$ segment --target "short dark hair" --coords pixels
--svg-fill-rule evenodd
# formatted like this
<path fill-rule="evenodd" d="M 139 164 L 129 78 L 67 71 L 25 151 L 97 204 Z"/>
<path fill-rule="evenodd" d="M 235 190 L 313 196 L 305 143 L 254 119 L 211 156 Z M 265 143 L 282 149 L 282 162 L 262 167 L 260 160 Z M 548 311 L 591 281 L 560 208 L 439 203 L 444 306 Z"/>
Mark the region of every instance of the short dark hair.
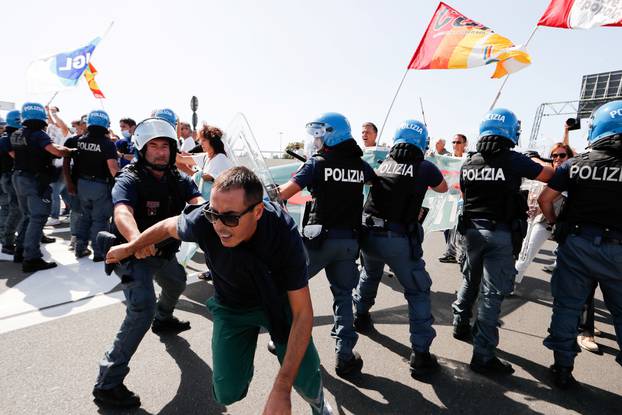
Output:
<path fill-rule="evenodd" d="M 239 189 L 244 189 L 244 201 L 247 206 L 251 206 L 260 203 L 263 197 L 263 187 L 262 183 L 256 175 L 251 170 L 244 166 L 236 166 L 223 171 L 215 180 L 212 189 L 214 191 L 227 191 Z"/>
<path fill-rule="evenodd" d="M 223 131 L 217 127 L 206 124 L 204 124 L 201 129 L 198 133 L 199 139 L 203 138 L 208 140 L 211 146 L 214 150 L 214 154 L 222 154 L 227 155 L 225 149 L 223 141 L 222 142 Z"/>
<path fill-rule="evenodd" d="M 370 127 L 375 131 L 373 132 L 378 133 L 378 131 L 377 127 L 374 123 L 370 122 L 366 122 L 361 126 L 366 127 Z"/>
<path fill-rule="evenodd" d="M 455 136 L 460 137 L 463 141 L 465 143 L 468 141 L 466 136 L 463 134 L 457 133 L 459 134 L 455 134 Z"/>
<path fill-rule="evenodd" d="M 127 124 L 130 127 L 135 127 L 137 124 L 133 119 L 129 118 L 123 118 L 118 122 L 123 123 Z"/>

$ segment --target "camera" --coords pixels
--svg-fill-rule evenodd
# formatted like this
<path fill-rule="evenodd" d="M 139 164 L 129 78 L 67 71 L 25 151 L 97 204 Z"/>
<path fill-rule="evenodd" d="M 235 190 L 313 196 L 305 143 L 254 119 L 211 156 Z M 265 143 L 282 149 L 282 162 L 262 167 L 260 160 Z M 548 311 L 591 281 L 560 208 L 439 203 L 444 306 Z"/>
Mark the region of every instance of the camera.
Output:
<path fill-rule="evenodd" d="M 567 125 L 569 131 L 581 129 L 581 122 L 580 118 L 568 118 L 566 121 L 566 127 Z"/>

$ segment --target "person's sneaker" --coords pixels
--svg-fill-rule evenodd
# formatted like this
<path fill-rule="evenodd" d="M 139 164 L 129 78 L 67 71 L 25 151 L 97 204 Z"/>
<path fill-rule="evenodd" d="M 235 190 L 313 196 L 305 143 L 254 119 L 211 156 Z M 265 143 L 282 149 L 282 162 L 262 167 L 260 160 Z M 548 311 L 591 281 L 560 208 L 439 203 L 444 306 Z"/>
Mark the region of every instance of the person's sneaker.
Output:
<path fill-rule="evenodd" d="M 75 235 L 73 236 L 71 236 L 68 250 L 70 251 L 74 251 L 75 249 L 77 238 Z"/>
<path fill-rule="evenodd" d="M 438 258 L 438 261 L 442 263 L 457 263 L 457 261 L 454 255 L 446 254 L 444 254 L 444 255 Z"/>
<path fill-rule="evenodd" d="M 44 234 L 43 234 L 41 238 L 40 242 L 44 244 L 53 243 L 56 241 L 56 238 L 52 237 L 49 237 Z"/>
<path fill-rule="evenodd" d="M 151 328 L 153 333 L 158 334 L 175 334 L 191 329 L 190 322 L 186 321 L 182 321 L 175 317 L 170 317 L 172 318 L 161 320 L 163 319 L 154 319 Z"/>
<path fill-rule="evenodd" d="M 1 252 L 5 254 L 12 255 L 16 254 L 15 253 L 15 245 L 3 245 L 2 248 Z"/>
<path fill-rule="evenodd" d="M 13 258 L 13 262 L 16 263 L 22 263 L 24 259 L 23 254 L 23 250 L 17 249 L 16 247 L 15 252 Z"/>
<path fill-rule="evenodd" d="M 500 359 L 496 356 L 489 360 L 484 360 L 480 355 L 474 354 L 471 361 L 469 366 L 474 372 L 482 374 L 497 374 L 508 375 L 514 373 L 514 370 L 511 365 L 507 362 Z"/>
<path fill-rule="evenodd" d="M 104 389 L 94 388 L 92 393 L 97 403 L 111 406 L 128 408 L 131 407 L 137 407 L 141 405 L 140 397 L 131 391 L 123 384 L 120 384 L 111 389 Z"/>
<path fill-rule="evenodd" d="M 453 326 L 453 337 L 458 340 L 466 342 L 470 342 L 472 339 L 472 329 L 469 323 L 460 323 Z"/>
<path fill-rule="evenodd" d="M 210 281 L 213 279 L 212 276 L 211 271 L 208 270 L 204 272 L 200 274 L 199 273 L 198 279 L 206 281 Z"/>
<path fill-rule="evenodd" d="M 436 356 L 427 352 L 415 352 L 417 351 L 411 353 L 410 358 L 410 372 L 412 377 L 416 378 L 420 376 L 424 376 L 437 371 L 440 367 L 437 360 Z"/>
<path fill-rule="evenodd" d="M 56 218 L 54 218 L 50 217 L 47 221 L 45 225 L 46 226 L 55 226 L 61 224 L 61 223 L 60 219 Z"/>
<path fill-rule="evenodd" d="M 267 348 L 270 353 L 276 356 L 277 356 L 276 346 L 274 342 L 271 340 L 270 340 L 267 345 Z"/>
<path fill-rule="evenodd" d="M 595 341 L 594 337 L 590 335 L 591 334 L 585 331 L 577 336 L 577 342 L 580 347 L 585 350 L 594 353 L 599 353 L 600 350 L 598 345 Z"/>
<path fill-rule="evenodd" d="M 368 313 L 355 314 L 353 325 L 355 330 L 359 333 L 364 334 L 369 334 L 373 332 L 374 328 L 370 313 L 366 312 Z"/>
<path fill-rule="evenodd" d="M 90 249 L 86 248 L 82 249 L 77 249 L 75 252 L 75 257 L 78 259 L 89 256 L 92 252 Z"/>
<path fill-rule="evenodd" d="M 573 385 L 577 383 L 572 374 L 573 367 L 565 367 L 554 365 L 550 366 L 550 371 L 553 377 L 553 382 L 555 386 L 561 389 L 567 389 Z"/>
<path fill-rule="evenodd" d="M 340 377 L 345 377 L 355 373 L 360 372 L 363 366 L 363 360 L 358 352 L 354 351 L 352 357 L 348 360 L 337 358 L 336 362 L 335 369 L 336 374 Z"/>
<path fill-rule="evenodd" d="M 58 265 L 54 262 L 50 261 L 50 262 L 46 261 L 41 258 L 39 258 L 32 260 L 24 260 L 22 264 L 22 271 L 26 273 L 30 273 L 42 270 L 53 268 Z"/>

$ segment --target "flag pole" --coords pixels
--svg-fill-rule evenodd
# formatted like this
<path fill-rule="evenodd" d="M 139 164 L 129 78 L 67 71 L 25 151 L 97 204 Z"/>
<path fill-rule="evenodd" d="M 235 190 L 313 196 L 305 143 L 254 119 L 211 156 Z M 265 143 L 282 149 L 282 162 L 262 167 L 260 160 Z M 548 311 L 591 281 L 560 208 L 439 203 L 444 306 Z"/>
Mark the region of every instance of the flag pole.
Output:
<path fill-rule="evenodd" d="M 58 95 L 59 91 L 56 91 L 53 95 L 48 102 L 46 106 L 50 107 L 49 106 L 56 97 Z"/>
<path fill-rule="evenodd" d="M 381 137 L 390 113 L 395 102 L 397 96 L 404 82 L 410 68 L 407 68 L 396 91 L 391 103 L 387 112 L 378 137 L 379 141 Z"/>
<path fill-rule="evenodd" d="M 505 78 L 498 91 L 489 109 L 489 111 L 493 109 L 495 106 L 497 102 L 500 97 L 501 93 L 507 82 L 510 77 L 509 73 Z M 534 36 L 536 32 L 539 27 L 540 26 L 536 25 L 524 46 L 522 47 L 526 48 Z"/>
<path fill-rule="evenodd" d="M 425 125 L 427 126 L 427 122 L 426 122 L 424 109 L 423 102 L 421 97 L 419 97 L 420 103 L 420 107 L 424 124 Z"/>

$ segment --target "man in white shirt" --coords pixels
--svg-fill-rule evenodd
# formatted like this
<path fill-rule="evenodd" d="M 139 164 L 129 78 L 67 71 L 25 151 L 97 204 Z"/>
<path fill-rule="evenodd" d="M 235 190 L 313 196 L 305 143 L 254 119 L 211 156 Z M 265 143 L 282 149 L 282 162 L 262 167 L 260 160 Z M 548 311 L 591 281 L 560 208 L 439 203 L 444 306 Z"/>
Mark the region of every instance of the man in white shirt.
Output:
<path fill-rule="evenodd" d="M 52 203 L 50 216 L 45 225 L 54 226 L 61 224 L 59 217 L 61 206 L 61 195 L 64 193 L 65 185 L 62 173 L 63 160 L 60 158 L 55 158 L 53 162 L 55 169 L 55 173 L 54 180 L 51 184 L 52 188 Z M 58 115 L 59 110 L 58 107 L 46 107 L 48 118 L 48 124 L 47 133 L 55 144 L 63 145 L 65 141 L 71 134 L 69 129 L 66 124 Z M 48 238 L 44 235 L 44 239 Z"/>

